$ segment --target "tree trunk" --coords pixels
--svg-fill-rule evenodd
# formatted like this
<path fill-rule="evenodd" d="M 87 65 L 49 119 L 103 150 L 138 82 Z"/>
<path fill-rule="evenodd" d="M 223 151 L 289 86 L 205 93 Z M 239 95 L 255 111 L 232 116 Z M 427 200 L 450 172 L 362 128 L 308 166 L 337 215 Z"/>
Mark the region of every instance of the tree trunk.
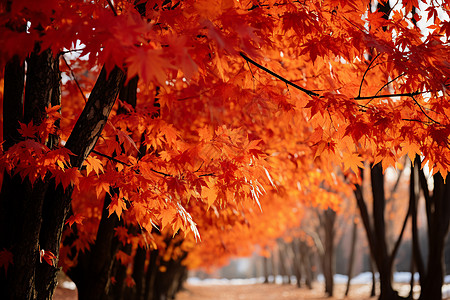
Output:
<path fill-rule="evenodd" d="M 68 275 L 75 283 L 78 289 L 78 293 L 79 299 L 106 299 L 109 290 L 111 273 L 116 254 L 119 248 L 119 242 L 114 235 L 114 229 L 119 223 L 118 217 L 114 214 L 108 217 L 108 207 L 111 202 L 111 197 L 108 193 L 105 197 L 102 213 L 102 216 L 97 233 L 96 239 L 90 250 L 86 250 L 78 254 L 78 264 L 69 270 Z"/>
<path fill-rule="evenodd" d="M 116 214 L 109 215 L 108 208 L 111 202 L 111 195 L 117 194 L 117 190 L 111 189 L 111 194 L 105 195 L 101 218 L 97 232 L 96 239 L 90 249 L 78 254 L 78 264 L 68 271 L 68 276 L 77 284 L 79 299 L 86 299 L 87 296 L 93 299 L 107 299 L 111 297 L 121 299 L 119 295 L 108 296 L 111 284 L 110 280 L 116 255 L 121 245 L 115 236 L 115 228 L 119 227 L 120 221 Z M 136 106 L 136 93 L 138 78 L 137 76 L 130 80 L 128 85 L 120 85 L 119 99 L 130 104 L 134 107 Z M 116 278 L 118 283 L 115 290 L 115 294 L 121 294 L 123 291 L 123 280 Z M 118 265 L 116 271 L 124 273 L 123 267 Z M 125 109 L 121 111 L 125 114 Z"/>
<path fill-rule="evenodd" d="M 374 297 L 376 294 L 376 285 L 377 281 L 376 280 L 375 269 L 375 265 L 373 260 L 371 256 L 369 256 L 369 261 L 370 271 L 372 276 L 372 280 L 371 287 L 370 297 Z"/>
<path fill-rule="evenodd" d="M 267 257 L 265 256 L 262 257 L 263 261 L 262 262 L 263 266 L 264 278 L 264 282 L 262 282 L 266 284 L 269 283 L 269 269 L 268 265 L 269 261 Z"/>
<path fill-rule="evenodd" d="M 43 220 L 42 212 L 45 195 L 48 185 L 48 180 L 38 180 L 32 185 L 27 178 L 23 182 L 19 176 L 12 177 L 5 173 L 0 198 L 0 210 L 4 212 L 2 224 L 2 240 L 0 247 L 8 250 L 13 253 L 14 264 L 6 278 L 1 277 L 1 286 L 5 291 L 4 295 L 6 299 L 30 299 L 46 297 L 47 290 L 51 290 L 50 298 L 57 281 L 49 281 L 38 272 L 42 266 L 37 261 L 39 254 L 39 249 L 52 250 L 42 243 L 40 234 Z M 24 106 L 25 116 L 23 121 L 21 113 L 23 88 L 24 81 L 22 69 L 23 65 L 14 58 L 5 69 L 5 88 L 7 92 L 4 107 L 6 109 L 3 113 L 9 123 L 5 129 L 5 135 L 7 146 L 11 146 L 21 140 L 17 136 L 17 125 L 19 121 L 32 122 L 39 125 L 45 113 L 45 107 L 51 104 L 53 97 L 59 97 L 59 65 L 49 49 L 40 53 L 40 48 L 37 43 L 35 50 L 28 60 L 27 80 Z M 47 266 L 51 273 L 58 270 L 52 266 Z M 26 114 L 32 110 L 34 114 Z"/>
<path fill-rule="evenodd" d="M 386 241 L 384 212 L 385 208 L 384 179 L 381 163 L 378 164 L 371 167 L 371 180 L 373 200 L 373 206 L 372 223 L 369 215 L 367 207 L 364 200 L 361 186 L 355 184 L 355 195 L 369 243 L 371 255 L 379 273 L 380 287 L 380 300 L 402 299 L 392 287 L 393 282 L 392 277 L 393 257 L 388 252 L 388 246 Z M 396 254 L 394 250 L 393 255 Z"/>
<path fill-rule="evenodd" d="M 294 239 L 291 244 L 293 255 L 293 264 L 294 276 L 295 274 L 297 280 L 296 284 L 300 289 L 301 285 L 302 275 L 301 267 L 302 263 L 301 260 L 300 247 L 300 243 L 299 239 Z"/>
<path fill-rule="evenodd" d="M 13 145 L 22 139 L 22 138 L 17 129 L 19 128 L 19 122 L 23 122 L 23 95 L 24 89 L 25 69 L 24 62 L 19 60 L 18 56 L 14 56 L 5 66 L 4 75 L 3 112 L 3 147 L 5 151 Z"/>
<path fill-rule="evenodd" d="M 322 261 L 323 259 L 323 270 L 325 281 L 325 292 L 329 297 L 333 297 L 334 291 L 334 284 L 335 262 L 335 256 L 334 249 L 335 251 L 334 238 L 334 227 L 336 216 L 336 212 L 329 208 L 324 213 L 323 222 L 322 226 L 324 230 L 324 251 Z"/>
<path fill-rule="evenodd" d="M 134 258 L 134 262 L 133 273 L 132 275 L 134 280 L 136 284 L 135 300 L 142 300 L 144 299 L 145 287 L 145 263 L 147 254 L 147 250 L 146 249 L 142 247 L 138 247 Z"/>
<path fill-rule="evenodd" d="M 421 287 L 421 294 L 419 299 L 442 299 L 442 288 L 444 276 L 444 253 L 445 239 L 449 230 L 450 212 L 450 186 L 448 182 L 445 182 L 440 173 L 436 173 L 433 177 L 434 181 L 434 188 L 432 196 L 426 196 L 427 206 L 427 217 L 429 225 L 428 232 L 428 239 L 429 247 L 426 274 L 425 278 Z M 425 181 L 421 186 L 424 187 Z M 424 193 L 427 189 L 424 188 Z"/>
<path fill-rule="evenodd" d="M 300 241 L 300 255 L 304 269 L 305 273 L 305 283 L 308 288 L 308 289 L 312 289 L 313 274 L 311 260 L 312 262 L 311 254 L 309 250 L 309 246 L 304 241 Z"/>
<path fill-rule="evenodd" d="M 14 263 L 8 271 L 7 277 L 1 275 L 0 282 L 1 293 L 4 299 L 51 299 L 56 285 L 56 277 L 58 269 L 45 263 L 39 263 L 39 248 L 58 255 L 62 230 L 67 213 L 70 207 L 70 201 L 73 188 L 69 186 L 65 190 L 60 186 L 56 187 L 53 179 L 45 178 L 44 182 L 36 181 L 32 187 L 28 179 L 23 180 L 15 177 L 11 178 L 5 174 L 0 201 L 0 211 L 9 216 L 2 220 L 1 233 L 0 247 L 12 252 L 14 257 Z M 65 147 L 75 154 L 71 158 L 71 166 L 79 168 L 90 151 L 94 146 L 105 124 L 117 96 L 119 87 L 124 77 L 124 73 L 116 67 L 107 78 L 106 71 L 102 71 L 91 93 L 89 100 L 67 142 Z M 24 108 L 25 115 L 24 120 L 39 124 L 44 113 L 45 107 L 55 102 L 59 95 L 59 76 L 58 63 L 49 50 L 44 51 L 30 55 L 27 73 L 26 90 Z M 10 86 L 23 90 L 20 85 L 18 77 L 21 73 L 15 68 L 7 72 L 16 82 Z M 20 91 L 8 95 L 15 95 L 15 108 L 20 100 Z M 13 139 L 14 133 L 8 135 L 10 144 L 17 142 Z M 4 84 L 9 85 L 12 79 L 7 79 Z M 14 125 L 20 120 L 10 120 Z M 8 115 L 8 111 L 4 111 L 4 115 Z"/>
<path fill-rule="evenodd" d="M 271 252 L 270 263 L 271 261 L 271 267 L 273 279 L 272 283 L 276 283 L 276 278 L 278 274 L 278 270 L 275 256 L 275 252 L 273 249 Z"/>
<path fill-rule="evenodd" d="M 288 269 L 287 263 L 286 262 L 288 258 L 287 255 L 285 247 L 286 246 L 284 241 L 279 239 L 278 244 L 278 250 L 279 260 L 280 270 L 280 274 L 282 278 L 282 283 L 285 284 L 290 284 L 290 275 Z"/>
<path fill-rule="evenodd" d="M 345 292 L 345 296 L 349 296 L 348 295 L 350 288 L 351 280 L 353 276 L 353 268 L 355 257 L 355 252 L 357 236 L 357 225 L 356 218 L 354 215 L 353 222 L 352 232 L 351 243 L 351 251 L 349 257 L 349 261 L 348 270 L 347 272 L 348 278 Z"/>

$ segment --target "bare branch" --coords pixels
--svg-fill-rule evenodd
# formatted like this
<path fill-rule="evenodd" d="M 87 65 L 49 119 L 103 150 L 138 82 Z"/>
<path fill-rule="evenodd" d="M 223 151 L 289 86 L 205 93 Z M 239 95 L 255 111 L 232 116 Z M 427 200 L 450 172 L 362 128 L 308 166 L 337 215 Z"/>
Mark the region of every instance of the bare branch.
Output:
<path fill-rule="evenodd" d="M 366 75 L 368 71 L 369 71 L 371 66 L 380 55 L 382 53 L 378 53 L 371 61 L 368 66 L 363 75 L 360 85 L 358 94 L 358 98 L 361 94 L 362 86 Z"/>
<path fill-rule="evenodd" d="M 414 97 L 415 96 L 411 96 L 411 97 L 415 103 L 420 109 L 425 116 L 434 123 L 439 124 L 441 124 L 437 121 L 436 121 L 430 117 L 428 115 L 424 110 L 423 108 Z"/>
<path fill-rule="evenodd" d="M 116 10 L 114 6 L 111 1 L 112 0 L 107 0 L 108 3 L 115 16 L 116 16 L 118 15 Z"/>
<path fill-rule="evenodd" d="M 64 61 L 66 65 L 69 69 L 71 73 L 71 75 L 77 86 L 83 98 L 85 103 L 87 102 L 86 96 L 85 96 L 83 91 L 82 90 L 80 85 L 71 67 L 68 63 L 63 54 L 62 56 L 63 60 Z"/>
<path fill-rule="evenodd" d="M 273 76 L 282 81 L 288 85 L 290 85 L 299 90 L 305 93 L 310 96 L 315 96 L 317 97 L 321 95 L 301 87 L 298 85 L 286 79 L 270 70 L 259 64 L 245 55 L 243 52 L 240 52 L 241 57 L 242 57 L 248 62 L 263 70 Z"/>

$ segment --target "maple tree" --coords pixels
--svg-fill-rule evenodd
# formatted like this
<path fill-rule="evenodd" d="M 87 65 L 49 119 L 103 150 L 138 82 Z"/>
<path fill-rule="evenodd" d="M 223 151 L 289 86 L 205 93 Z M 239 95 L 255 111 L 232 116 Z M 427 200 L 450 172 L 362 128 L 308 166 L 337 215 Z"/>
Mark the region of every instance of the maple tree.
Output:
<path fill-rule="evenodd" d="M 405 155 L 421 155 L 421 167 L 428 165 L 443 191 L 440 197 L 428 195 L 437 204 L 448 198 L 448 185 L 443 183 L 449 169 L 448 32 L 448 23 L 434 3 L 427 3 L 426 14 L 409 12 L 419 8 L 419 1 L 403 1 L 389 10 L 390 19 L 381 11 L 372 12 L 369 1 L 175 1 L 81 1 L 3 1 L 1 5 L 0 60 L 3 84 L 3 148 L 1 153 L 2 189 L 0 200 L 0 263 L 6 272 L 0 274 L 0 289 L 10 299 L 51 299 L 60 264 L 73 276 L 82 295 L 111 297 L 124 284 L 133 287 L 138 298 L 144 289 L 158 297 L 174 289 L 166 284 L 159 292 L 145 277 L 169 283 L 181 265 L 197 266 L 218 259 L 221 265 L 229 255 L 248 253 L 259 236 L 263 247 L 300 222 L 302 205 L 338 208 L 341 194 L 359 180 L 359 168 L 368 160 L 380 172 L 395 164 Z M 427 34 L 413 24 L 420 19 L 433 21 Z M 441 255 L 439 244 L 445 235 L 436 238 L 436 254 Z M 445 222 L 439 229 L 444 234 L 449 226 Z M 350 179 L 345 186 L 342 172 Z"/>

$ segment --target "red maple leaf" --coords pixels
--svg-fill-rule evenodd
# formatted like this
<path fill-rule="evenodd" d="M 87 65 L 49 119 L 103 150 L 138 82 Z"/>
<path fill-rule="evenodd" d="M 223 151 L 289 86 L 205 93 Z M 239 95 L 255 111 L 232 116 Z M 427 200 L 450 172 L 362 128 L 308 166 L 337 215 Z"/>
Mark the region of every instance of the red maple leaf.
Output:
<path fill-rule="evenodd" d="M 13 254 L 9 251 L 5 249 L 4 249 L 0 251 L 0 267 L 4 267 L 5 269 L 5 273 L 6 275 L 9 265 L 13 264 Z"/>

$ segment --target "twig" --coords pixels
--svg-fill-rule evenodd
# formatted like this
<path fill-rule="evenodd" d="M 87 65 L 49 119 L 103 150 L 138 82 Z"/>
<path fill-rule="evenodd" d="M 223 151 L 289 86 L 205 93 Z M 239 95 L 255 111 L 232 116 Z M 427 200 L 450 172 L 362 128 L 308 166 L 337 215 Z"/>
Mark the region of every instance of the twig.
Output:
<path fill-rule="evenodd" d="M 379 89 L 375 95 L 371 96 L 358 96 L 353 98 L 353 100 L 370 100 L 383 98 L 404 97 L 411 97 L 413 100 L 419 107 L 422 112 L 431 122 L 437 124 L 441 124 L 428 116 L 422 107 L 417 101 L 414 97 L 415 96 L 427 93 L 434 92 L 429 90 L 425 91 L 418 91 L 406 93 L 389 94 L 377 95 L 380 91 L 392 82 L 396 80 L 400 77 L 406 75 L 403 73 L 386 83 L 383 87 Z M 243 57 L 247 62 L 252 64 L 289 85 L 303 92 L 312 97 L 314 96 L 321 98 L 325 97 L 319 94 L 301 87 L 259 64 L 254 61 L 248 57 L 242 52 L 240 52 L 241 57 Z M 450 84 L 446 84 L 445 87 L 450 86 Z M 410 121 L 418 121 L 416 120 L 407 120 Z M 371 102 L 369 101 L 366 105 Z"/>
<path fill-rule="evenodd" d="M 84 50 L 84 48 L 80 48 L 82 49 L 75 49 L 63 51 L 60 52 L 61 55 L 63 55 L 74 52 L 80 52 Z"/>
<path fill-rule="evenodd" d="M 436 121 L 429 116 L 428 115 L 424 110 L 423 108 L 414 97 L 415 96 L 411 96 L 411 97 L 416 104 L 420 109 L 425 116 L 434 123 L 439 124 L 441 124 L 437 121 Z"/>
<path fill-rule="evenodd" d="M 101 153 L 101 152 L 94 150 L 91 151 L 91 152 L 98 155 L 106 158 L 117 163 L 119 163 L 123 165 L 125 165 L 129 167 L 133 166 L 132 165 L 119 160 L 109 155 Z"/>
<path fill-rule="evenodd" d="M 382 53 L 378 53 L 371 61 L 368 66 L 363 75 L 360 85 L 358 94 L 358 98 L 361 94 L 362 86 L 366 75 L 369 70 L 371 66 L 380 55 Z"/>
<path fill-rule="evenodd" d="M 92 150 L 92 154 L 93 153 L 106 158 L 117 163 L 130 167 L 132 167 L 132 165 L 124 162 L 113 157 L 109 155 L 105 154 L 102 153 L 95 150 Z M 158 174 L 162 175 L 166 177 L 173 177 L 173 175 L 158 171 L 152 168 L 150 168 L 151 171 Z M 134 172 L 138 174 L 139 172 L 140 171 L 134 170 Z"/>
<path fill-rule="evenodd" d="M 245 55 L 243 52 L 240 52 L 241 57 L 242 57 L 248 62 L 263 70 L 273 76 L 277 78 L 287 84 L 292 86 L 297 89 L 305 93 L 310 96 L 316 96 L 316 97 L 320 96 L 320 95 L 304 88 L 286 79 L 270 70 L 259 64 Z"/>
<path fill-rule="evenodd" d="M 107 0 L 108 3 L 115 16 L 116 16 L 118 15 L 116 10 L 114 6 L 111 1 L 112 0 Z"/>
<path fill-rule="evenodd" d="M 405 75 L 407 73 L 403 73 L 399 75 L 393 79 L 389 81 L 380 88 L 375 95 L 375 96 L 377 95 L 386 87 L 391 83 L 398 79 L 399 78 Z M 364 105 L 366 106 L 374 99 L 372 98 L 369 102 Z"/>
<path fill-rule="evenodd" d="M 71 67 L 68 63 L 63 54 L 62 57 L 66 65 L 69 69 L 71 73 L 71 75 L 77 86 L 83 98 L 85 103 L 87 103 L 87 101 L 86 96 L 85 96 L 77 79 L 76 78 L 72 68 Z"/>
<path fill-rule="evenodd" d="M 369 96 L 361 96 L 353 98 L 355 100 L 365 100 L 374 99 L 385 98 L 400 97 L 404 96 L 408 97 L 415 96 L 425 93 L 427 93 L 427 91 L 422 92 L 418 91 L 415 92 L 407 93 L 390 94 L 386 94 Z"/>

